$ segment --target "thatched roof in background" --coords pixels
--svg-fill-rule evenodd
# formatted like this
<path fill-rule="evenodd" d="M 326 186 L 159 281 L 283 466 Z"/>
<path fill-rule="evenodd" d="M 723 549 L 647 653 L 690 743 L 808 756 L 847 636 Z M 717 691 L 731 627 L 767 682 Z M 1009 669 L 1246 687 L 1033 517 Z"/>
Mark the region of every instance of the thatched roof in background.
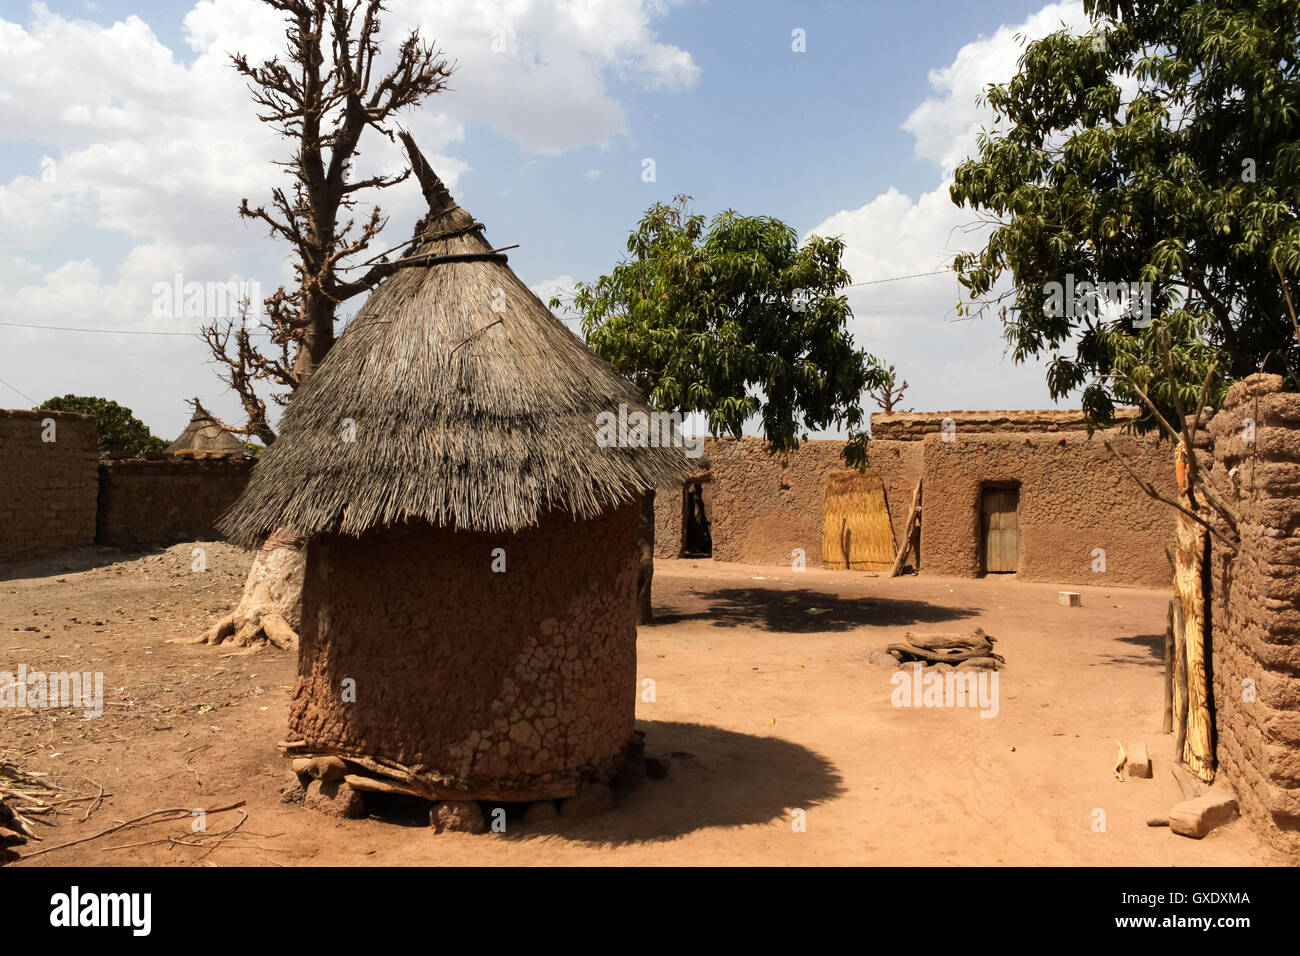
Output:
<path fill-rule="evenodd" d="M 305 535 L 331 531 L 353 534 L 414 519 L 466 530 L 513 531 L 535 525 L 546 511 L 559 510 L 587 519 L 658 486 L 678 483 L 700 466 L 679 448 L 601 448 L 596 442 L 596 414 L 626 407 L 648 411 L 635 387 L 591 351 L 527 288 L 483 237 L 482 226 L 456 204 L 430 171 L 426 172 L 425 193 L 431 208 L 419 241 L 405 256 L 455 256 L 454 261 L 422 262 L 401 268 L 374 290 L 321 365 L 296 392 L 284 416 L 279 439 L 261 455 L 245 492 L 222 520 L 230 538 L 251 548 L 281 525 Z M 344 441 L 347 419 L 355 423 L 354 441 Z"/>
<path fill-rule="evenodd" d="M 167 452 L 173 454 L 181 454 L 189 452 L 218 452 L 243 454 L 245 450 L 244 443 L 236 436 L 222 427 L 212 415 L 194 398 L 194 412 L 190 422 L 183 433 L 167 447 Z"/>

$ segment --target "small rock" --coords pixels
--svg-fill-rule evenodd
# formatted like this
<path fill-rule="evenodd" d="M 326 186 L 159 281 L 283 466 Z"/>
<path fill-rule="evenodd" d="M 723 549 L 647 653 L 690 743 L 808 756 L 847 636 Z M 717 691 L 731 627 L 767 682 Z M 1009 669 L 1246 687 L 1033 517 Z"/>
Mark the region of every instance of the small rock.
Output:
<path fill-rule="evenodd" d="M 996 670 L 1000 669 L 1002 665 L 994 658 L 990 657 L 977 657 L 965 660 L 960 665 L 960 669 L 981 669 Z"/>
<path fill-rule="evenodd" d="M 430 824 L 438 834 L 446 831 L 478 834 L 486 833 L 489 828 L 477 801 L 445 801 L 437 804 L 430 810 Z"/>
<path fill-rule="evenodd" d="M 551 822 L 558 819 L 560 815 L 553 800 L 544 800 L 530 803 L 525 811 L 524 820 L 525 825 L 531 825 Z"/>
<path fill-rule="evenodd" d="M 613 807 L 613 794 L 608 784 L 589 783 L 574 797 L 564 800 L 561 805 L 561 814 L 567 818 L 581 818 L 593 816 L 606 812 Z M 649 765 L 653 758 L 647 758 L 647 770 L 649 770 Z"/>
<path fill-rule="evenodd" d="M 281 802 L 288 804 L 300 804 L 304 803 L 307 791 L 306 787 L 297 773 L 290 771 L 286 776 L 285 783 L 280 787 Z"/>
<path fill-rule="evenodd" d="M 876 666 L 896 669 L 899 663 L 898 659 L 891 654 L 878 648 L 872 648 L 866 655 L 868 662 Z"/>
<path fill-rule="evenodd" d="M 646 774 L 652 779 L 660 780 L 664 779 L 668 776 L 671 764 L 668 758 L 646 756 L 645 763 Z"/>
<path fill-rule="evenodd" d="M 356 819 L 365 816 L 364 806 L 361 795 L 344 782 L 313 780 L 307 785 L 303 804 L 308 808 L 329 816 L 350 819 Z"/>
<path fill-rule="evenodd" d="M 1149 817 L 1146 822 L 1147 827 L 1165 827 L 1170 826 L 1170 821 L 1168 817 Z"/>
<path fill-rule="evenodd" d="M 1127 750 L 1128 757 L 1125 770 L 1127 776 L 1137 778 L 1151 778 L 1153 773 L 1150 758 L 1146 746 L 1142 744 L 1130 744 Z"/>
<path fill-rule="evenodd" d="M 1179 803 L 1170 811 L 1169 820 L 1170 828 L 1174 833 L 1198 839 L 1202 838 L 1215 828 L 1236 818 L 1239 812 L 1236 797 L 1226 791 L 1212 791 L 1204 795 Z"/>
<path fill-rule="evenodd" d="M 1068 607 L 1081 607 L 1081 594 L 1077 592 L 1062 591 L 1058 593 L 1058 605 Z"/>

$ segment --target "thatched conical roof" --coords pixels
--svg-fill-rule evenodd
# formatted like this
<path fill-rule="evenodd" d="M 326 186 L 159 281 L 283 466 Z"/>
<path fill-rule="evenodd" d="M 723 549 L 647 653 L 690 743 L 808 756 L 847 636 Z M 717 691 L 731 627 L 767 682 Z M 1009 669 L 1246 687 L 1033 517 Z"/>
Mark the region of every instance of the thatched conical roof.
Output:
<path fill-rule="evenodd" d="M 238 437 L 228 431 L 201 405 L 197 397 L 193 400 L 194 412 L 190 422 L 182 434 L 168 446 L 167 453 L 180 454 L 194 452 L 245 453 L 245 447 Z"/>
<path fill-rule="evenodd" d="M 222 527 L 233 540 L 252 547 L 282 525 L 304 535 L 335 531 L 354 535 L 414 518 L 469 531 L 514 531 L 537 524 L 544 513 L 558 509 L 585 520 L 658 486 L 679 482 L 699 467 L 680 447 L 599 447 L 596 415 L 626 408 L 649 412 L 636 388 L 584 345 L 510 269 L 503 254 L 493 254 L 479 224 L 455 202 L 428 169 L 418 168 L 418 150 L 412 159 L 432 209 L 408 258 L 420 257 L 379 284 L 315 372 L 299 387 L 283 418 L 280 436 L 261 456 L 243 495 L 223 518 Z"/>

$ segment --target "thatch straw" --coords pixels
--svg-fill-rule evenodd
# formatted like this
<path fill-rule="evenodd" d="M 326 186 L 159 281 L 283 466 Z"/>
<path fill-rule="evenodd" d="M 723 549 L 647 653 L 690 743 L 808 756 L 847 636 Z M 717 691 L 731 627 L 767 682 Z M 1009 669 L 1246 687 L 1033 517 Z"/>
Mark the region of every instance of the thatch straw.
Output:
<path fill-rule="evenodd" d="M 244 444 L 233 434 L 225 429 L 195 398 L 192 418 L 185 431 L 167 447 L 167 453 L 178 454 L 189 452 L 219 452 L 244 454 L 245 450 Z"/>
<path fill-rule="evenodd" d="M 895 540 L 881 477 L 877 471 L 842 470 L 829 472 L 826 477 L 824 498 L 823 533 L 823 566 L 827 568 L 872 571 L 890 570 L 894 559 Z"/>
<path fill-rule="evenodd" d="M 648 412 L 637 389 L 570 332 L 509 268 L 504 255 L 491 256 L 480 224 L 447 197 L 451 205 L 429 215 L 421 239 L 403 258 L 454 256 L 471 258 L 407 265 L 377 287 L 323 362 L 296 393 L 284 417 L 279 439 L 261 456 L 245 492 L 220 522 L 232 540 L 252 548 L 279 526 L 305 535 L 334 531 L 351 534 L 415 519 L 466 530 L 513 531 L 537 524 L 544 513 L 558 509 L 585 520 L 654 488 L 679 482 L 699 467 L 678 447 L 599 447 L 596 414 L 626 406 Z M 354 441 L 345 441 L 347 420 L 354 422 Z"/>

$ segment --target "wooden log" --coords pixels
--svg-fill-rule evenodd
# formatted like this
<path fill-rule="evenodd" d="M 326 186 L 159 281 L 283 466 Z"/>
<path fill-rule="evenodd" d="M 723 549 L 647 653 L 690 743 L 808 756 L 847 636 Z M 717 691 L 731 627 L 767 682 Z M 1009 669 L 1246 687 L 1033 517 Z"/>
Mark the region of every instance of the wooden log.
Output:
<path fill-rule="evenodd" d="M 1173 721 L 1175 737 L 1174 760 L 1182 762 L 1186 740 L 1187 705 L 1186 642 L 1186 626 L 1183 600 L 1176 587 L 1175 593 L 1174 622 L 1175 629 L 1173 697 Z"/>
<path fill-rule="evenodd" d="M 1208 545 L 1208 534 L 1202 526 L 1183 516 L 1179 516 L 1177 526 L 1177 561 L 1176 590 L 1181 598 L 1184 621 L 1184 640 L 1186 703 L 1184 750 L 1178 756 L 1203 780 L 1210 783 L 1214 778 L 1214 760 L 1211 738 L 1212 730 L 1209 709 L 1209 690 L 1206 669 L 1206 597 L 1202 583 Z"/>
<path fill-rule="evenodd" d="M 342 779 L 355 790 L 362 791 L 406 795 L 427 799 L 441 799 L 422 788 L 386 780 L 382 780 L 357 774 L 346 774 Z"/>
<path fill-rule="evenodd" d="M 1205 790 L 1204 783 L 1180 764 L 1176 763 L 1171 765 L 1171 772 L 1182 793 L 1185 800 L 1191 800 L 1204 794 Z"/>
<path fill-rule="evenodd" d="M 1171 733 L 1173 729 L 1173 693 L 1174 671 L 1174 644 L 1175 608 L 1177 597 L 1170 600 L 1167 612 L 1167 625 L 1165 635 L 1164 660 L 1164 678 L 1163 689 L 1164 693 L 1161 732 L 1165 734 Z"/>
<path fill-rule="evenodd" d="M 581 787 L 578 780 L 563 780 L 526 788 L 494 788 L 468 789 L 431 785 L 417 779 L 409 783 L 401 783 L 391 780 L 383 780 L 359 774 L 348 774 L 342 779 L 356 790 L 414 796 L 433 801 L 486 801 L 506 803 L 520 803 L 567 798 L 576 795 Z"/>
<path fill-rule="evenodd" d="M 921 499 L 922 485 L 922 480 L 918 479 L 912 498 L 909 510 L 909 516 L 901 543 L 890 573 L 891 578 L 900 575 L 904 561 L 911 545 L 912 534 L 916 523 L 916 511 Z"/>

